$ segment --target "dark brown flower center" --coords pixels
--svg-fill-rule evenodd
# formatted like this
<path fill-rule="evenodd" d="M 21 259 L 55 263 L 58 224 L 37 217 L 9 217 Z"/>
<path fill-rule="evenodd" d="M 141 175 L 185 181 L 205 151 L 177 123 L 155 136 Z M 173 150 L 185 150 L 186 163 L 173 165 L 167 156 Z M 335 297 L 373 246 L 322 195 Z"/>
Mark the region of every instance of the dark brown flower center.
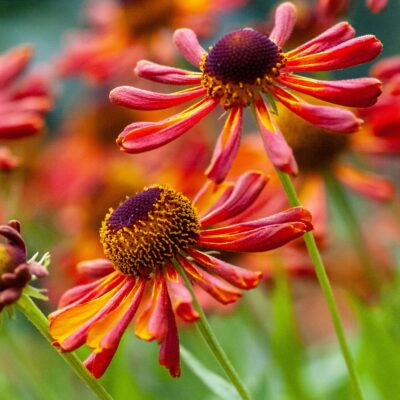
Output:
<path fill-rule="evenodd" d="M 127 275 L 139 275 L 147 277 L 157 268 L 161 267 L 166 261 L 170 260 L 180 251 L 196 243 L 200 226 L 196 210 L 185 196 L 166 186 L 155 185 L 129 198 L 114 210 L 110 210 L 102 224 L 100 231 L 100 236 L 106 256 L 113 262 L 116 269 Z"/>
<path fill-rule="evenodd" d="M 265 75 L 270 73 L 277 63 L 281 62 L 280 48 L 265 35 L 250 28 L 235 30 L 221 38 L 210 51 L 204 64 L 204 72 L 209 75 L 214 77 L 225 84 L 230 82 L 239 83 L 254 83 L 257 78 L 261 78 Z"/>
<path fill-rule="evenodd" d="M 285 60 L 280 48 L 265 35 L 250 28 L 246 28 L 231 32 L 220 39 L 204 58 L 200 66 L 203 73 L 202 85 L 206 88 L 209 96 L 220 99 L 225 108 L 230 108 L 236 105 L 248 106 L 257 92 L 268 92 L 274 78 L 279 75 L 279 70 L 284 64 Z"/>

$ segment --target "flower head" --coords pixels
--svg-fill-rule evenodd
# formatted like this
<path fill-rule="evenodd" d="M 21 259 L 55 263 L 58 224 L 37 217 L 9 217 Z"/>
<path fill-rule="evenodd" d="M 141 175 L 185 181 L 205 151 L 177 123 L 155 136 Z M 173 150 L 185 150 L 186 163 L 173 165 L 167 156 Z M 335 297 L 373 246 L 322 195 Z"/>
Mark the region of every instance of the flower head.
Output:
<path fill-rule="evenodd" d="M 97 281 L 76 287 L 66 292 L 60 302 L 60 309 L 50 315 L 50 332 L 55 344 L 63 351 L 71 351 L 86 343 L 94 352 L 84 363 L 95 377 L 100 377 L 105 371 L 113 357 L 124 332 L 137 313 L 135 333 L 141 338 L 148 341 L 157 340 L 160 344 L 159 362 L 168 368 L 172 376 L 180 376 L 179 347 L 176 317 L 186 322 L 192 322 L 199 318 L 193 306 L 191 296 L 177 270 L 174 263 L 179 263 L 192 282 L 223 304 L 235 302 L 241 295 L 241 291 L 253 288 L 258 284 L 262 276 L 260 272 L 246 270 L 221 260 L 198 248 L 220 251 L 247 252 L 263 252 L 280 246 L 311 229 L 310 214 L 304 208 L 295 208 L 264 218 L 222 226 L 218 225 L 244 212 L 258 197 L 267 180 L 259 172 L 249 172 L 242 175 L 235 184 L 227 183 L 218 188 L 211 203 L 209 196 L 199 195 L 196 204 L 209 204 L 200 212 L 187 198 L 170 187 L 158 185 L 152 186 L 128 198 L 115 209 L 111 209 L 103 222 L 100 234 L 105 254 L 109 260 L 101 259 L 81 263 L 79 267 L 87 276 L 96 277 Z"/>
<path fill-rule="evenodd" d="M 288 52 L 283 52 L 282 47 L 289 37 L 296 19 L 296 8 L 288 2 L 280 5 L 276 11 L 276 22 L 271 34 L 267 36 L 250 28 L 240 29 L 225 35 L 207 53 L 200 45 L 194 32 L 188 29 L 177 30 L 174 35 L 174 41 L 180 51 L 189 62 L 200 69 L 199 73 L 155 64 L 148 61 L 140 61 L 136 68 L 137 75 L 157 82 L 182 85 L 198 85 L 192 88 L 171 94 L 157 93 L 126 86 L 115 88 L 110 95 L 112 102 L 134 109 L 149 110 L 168 108 L 201 97 L 200 101 L 182 112 L 162 121 L 153 123 L 139 122 L 128 125 L 116 140 L 123 150 L 130 153 L 138 153 L 164 145 L 185 133 L 220 104 L 228 111 L 226 122 L 215 149 L 211 164 L 206 172 L 209 179 L 220 182 L 224 179 L 236 154 L 240 140 L 243 110 L 246 106 L 253 105 L 266 150 L 272 162 L 285 172 L 297 173 L 297 166 L 292 151 L 279 130 L 274 119 L 274 102 L 278 101 L 291 111 L 312 124 L 331 131 L 346 133 L 358 131 L 361 120 L 350 111 L 341 107 L 310 104 L 284 88 L 291 89 L 324 101 L 347 107 L 367 107 L 374 104 L 380 92 L 380 82 L 374 78 L 364 78 L 336 81 L 324 81 L 299 76 L 296 72 L 316 72 L 346 68 L 369 61 L 380 53 L 382 45 L 374 36 L 370 35 L 354 38 L 354 29 L 346 22 L 339 23 L 313 39 Z"/>
<path fill-rule="evenodd" d="M 15 303 L 21 296 L 24 289 L 33 277 L 41 278 L 47 275 L 47 271 L 45 267 L 36 262 L 27 260 L 27 256 L 25 243 L 20 233 L 20 226 L 18 222 L 14 220 L 5 225 L 0 225 L 0 237 L 6 240 L 6 243 L 0 242 L 0 313 L 4 307 Z"/>

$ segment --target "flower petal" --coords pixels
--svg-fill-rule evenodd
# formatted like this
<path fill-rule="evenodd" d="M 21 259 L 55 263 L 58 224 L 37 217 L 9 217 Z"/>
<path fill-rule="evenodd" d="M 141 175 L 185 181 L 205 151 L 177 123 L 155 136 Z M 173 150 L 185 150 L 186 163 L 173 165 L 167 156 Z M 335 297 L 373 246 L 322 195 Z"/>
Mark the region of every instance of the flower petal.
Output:
<path fill-rule="evenodd" d="M 170 94 L 160 93 L 140 89 L 135 87 L 127 86 L 121 86 L 114 89 L 110 93 L 110 101 L 114 104 L 132 109 L 141 110 L 156 110 L 168 108 L 184 103 L 205 94 L 206 90 L 202 86 L 189 89 Z"/>
<path fill-rule="evenodd" d="M 367 5 L 370 10 L 375 13 L 378 13 L 384 9 L 387 5 L 387 0 L 367 0 Z"/>
<path fill-rule="evenodd" d="M 85 343 L 89 329 L 91 325 L 105 316 L 117 307 L 119 303 L 126 295 L 132 287 L 134 282 L 132 279 L 126 279 L 122 283 L 100 297 L 68 309 L 54 317 L 50 319 L 50 333 L 56 344 L 64 351 L 71 351 L 76 349 Z"/>
<path fill-rule="evenodd" d="M 183 320 L 187 322 L 192 322 L 199 319 L 199 315 L 193 306 L 192 296 L 188 290 L 185 286 L 182 279 L 177 272 L 174 266 L 170 265 L 167 269 L 166 280 L 171 300 L 175 314 Z M 171 278 L 172 273 L 174 275 L 172 279 Z"/>
<path fill-rule="evenodd" d="M 187 28 L 183 28 L 175 31 L 173 35 L 173 41 L 176 46 L 180 52 L 186 59 L 188 62 L 197 67 L 199 67 L 203 56 L 206 52 L 203 48 L 198 41 L 197 36 L 193 30 Z"/>
<path fill-rule="evenodd" d="M 361 64 L 370 61 L 380 54 L 382 48 L 382 44 L 374 35 L 365 35 L 347 41 L 336 46 L 324 51 L 303 56 L 289 56 L 285 65 L 285 70 L 292 72 L 310 72 L 327 71 L 347 68 Z"/>
<path fill-rule="evenodd" d="M 90 261 L 78 262 L 77 267 L 78 273 L 91 278 L 101 278 L 112 273 L 115 270 L 113 264 L 109 260 L 105 259 L 95 259 Z"/>
<path fill-rule="evenodd" d="M 18 76 L 24 69 L 27 65 L 32 56 L 33 51 L 32 47 L 28 46 L 20 46 L 9 51 L 1 55 L 0 60 L 0 88 L 4 88 L 6 86 Z"/>
<path fill-rule="evenodd" d="M 24 112 L 17 111 L 13 112 L 9 112 L 1 115 L 0 120 L 0 140 L 12 140 L 31 136 L 39 132 L 43 129 L 44 125 L 44 121 L 40 116 L 33 112 Z"/>
<path fill-rule="evenodd" d="M 158 64 L 146 60 L 142 60 L 137 63 L 137 65 L 135 69 L 135 73 L 139 76 L 146 79 L 157 82 L 162 83 L 178 85 L 196 85 L 200 84 L 201 80 L 201 74 L 199 73 Z"/>
<path fill-rule="evenodd" d="M 222 194 L 223 200 L 216 209 L 213 207 L 211 211 L 206 212 L 200 219 L 201 225 L 203 228 L 210 225 L 218 223 L 236 216 L 249 207 L 257 199 L 267 182 L 266 178 L 261 172 L 253 171 L 248 171 L 240 176 L 233 188 L 230 188 Z"/>
<path fill-rule="evenodd" d="M 121 301 L 117 307 L 103 318 L 96 322 L 90 327 L 86 343 L 91 348 L 97 353 L 101 352 L 105 349 L 112 349 L 118 347 L 118 346 L 123 334 L 132 320 L 139 306 L 143 293 L 145 287 L 146 281 L 142 279 L 137 279 L 135 285 L 131 287 L 130 292 Z"/>
<path fill-rule="evenodd" d="M 135 123 L 128 125 L 118 137 L 117 142 L 124 151 L 130 153 L 138 153 L 154 149 L 170 142 L 179 137 L 195 125 L 218 105 L 218 100 L 206 98 L 182 112 L 162 121 L 154 123 Z"/>
<path fill-rule="evenodd" d="M 296 7 L 290 2 L 285 2 L 278 6 L 275 12 L 275 25 L 269 37 L 278 47 L 283 47 L 286 42 L 290 36 L 294 27 L 296 21 L 297 13 Z"/>
<path fill-rule="evenodd" d="M 222 132 L 220 135 L 214 151 L 211 163 L 206 171 L 206 176 L 210 179 L 217 183 L 219 183 L 223 181 L 228 173 L 239 148 L 242 125 L 242 107 L 233 107 L 230 111 Z"/>
<path fill-rule="evenodd" d="M 167 309 L 166 311 L 168 294 L 166 283 L 164 278 L 161 272 L 157 272 L 154 276 L 153 288 L 151 298 L 148 306 L 138 318 L 136 322 L 135 332 L 138 337 L 144 340 L 149 341 L 156 339 L 159 341 L 163 340 L 167 332 Z"/>
<path fill-rule="evenodd" d="M 359 128 L 362 121 L 355 116 L 351 111 L 339 107 L 335 107 L 315 105 L 308 103 L 279 87 L 274 86 L 272 90 L 273 95 L 277 97 L 279 101 L 297 115 L 309 122 L 324 129 L 344 133 L 349 133 L 356 132 Z"/>
<path fill-rule="evenodd" d="M 347 22 L 340 22 L 322 33 L 311 40 L 305 43 L 285 54 L 288 59 L 303 56 L 320 52 L 333 47 L 350 39 L 354 37 L 355 31 L 353 27 Z"/>
<path fill-rule="evenodd" d="M 268 217 L 253 221 L 236 224 L 221 228 L 212 229 L 201 231 L 197 245 L 220 250 L 233 251 L 256 252 L 266 251 L 280 246 L 302 235 L 306 232 L 312 229 L 311 216 L 309 212 L 300 206 Z"/>
<path fill-rule="evenodd" d="M 328 102 L 344 106 L 353 107 L 369 107 L 376 103 L 378 97 L 381 93 L 381 88 L 382 84 L 379 80 L 372 78 L 363 78 L 332 81 L 327 81 L 317 80 L 296 75 L 281 73 L 278 79 L 278 82 L 290 88 L 300 92 Z"/>
<path fill-rule="evenodd" d="M 192 249 L 187 252 L 198 263 L 209 272 L 217 275 L 236 287 L 243 289 L 252 289 L 258 285 L 263 275 L 262 272 L 259 272 L 247 270 L 228 263 L 196 250 Z"/>
<path fill-rule="evenodd" d="M 347 165 L 338 165 L 335 169 L 335 173 L 339 180 L 346 186 L 357 193 L 361 195 L 377 201 L 387 201 L 392 200 L 395 194 L 395 187 L 392 181 L 381 176 L 356 169 Z"/>
<path fill-rule="evenodd" d="M 185 258 L 179 256 L 178 261 L 185 270 L 199 286 L 217 300 L 223 304 L 229 304 L 234 302 L 238 300 L 241 296 L 241 292 L 229 284 L 199 268 Z"/>
<path fill-rule="evenodd" d="M 277 126 L 272 121 L 267 107 L 263 99 L 260 97 L 254 101 L 256 115 L 261 133 L 265 149 L 271 161 L 276 167 L 285 172 L 295 175 L 298 171 L 297 165 L 292 150 L 288 144 Z"/>
<path fill-rule="evenodd" d="M 166 317 L 167 331 L 165 336 L 162 340 L 160 344 L 159 359 L 159 363 L 167 368 L 168 368 L 169 372 L 172 377 L 179 377 L 181 372 L 180 371 L 180 359 L 179 344 L 179 340 L 176 322 L 169 297 L 167 295 L 166 313 Z"/>
<path fill-rule="evenodd" d="M 123 279 L 123 275 L 117 272 L 114 272 L 103 278 L 91 283 L 77 286 L 67 290 L 59 300 L 58 309 L 49 315 L 50 320 L 59 314 L 77 305 L 99 297 L 111 290 L 116 286 L 120 284 Z"/>
<path fill-rule="evenodd" d="M 400 55 L 394 55 L 396 56 L 387 57 L 375 63 L 371 69 L 371 75 L 379 79 L 386 80 L 390 79 L 394 76 L 400 74 Z"/>
<path fill-rule="evenodd" d="M 112 360 L 118 348 L 116 348 L 109 350 L 105 350 L 100 353 L 92 353 L 83 363 L 90 373 L 97 379 L 103 376 L 104 373 L 108 367 Z"/>

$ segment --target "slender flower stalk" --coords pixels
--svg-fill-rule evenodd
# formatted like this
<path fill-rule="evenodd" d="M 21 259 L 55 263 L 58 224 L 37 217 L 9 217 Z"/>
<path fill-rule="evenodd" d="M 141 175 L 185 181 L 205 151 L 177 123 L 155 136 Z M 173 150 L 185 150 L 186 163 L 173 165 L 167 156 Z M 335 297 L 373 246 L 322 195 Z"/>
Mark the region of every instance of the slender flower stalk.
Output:
<path fill-rule="evenodd" d="M 309 255 L 314 266 L 317 277 L 326 300 L 333 324 L 346 365 L 353 388 L 354 395 L 356 399 L 363 399 L 360 385 L 357 376 L 354 364 L 346 338 L 343 327 L 330 282 L 312 232 L 307 232 L 303 236 Z M 277 169 L 277 173 L 287 196 L 289 202 L 291 206 L 300 206 L 300 202 L 291 179 L 289 175 Z"/>
<path fill-rule="evenodd" d="M 192 297 L 194 307 L 199 315 L 199 318 L 196 325 L 206 343 L 222 368 L 230 380 L 237 390 L 240 396 L 244 400 L 250 400 L 251 398 L 247 390 L 244 386 L 232 364 L 217 339 L 196 297 L 189 279 L 184 269 L 174 260 L 174 264 L 183 280 Z"/>
<path fill-rule="evenodd" d="M 112 400 L 111 396 L 105 389 L 89 372 L 75 353 L 69 353 L 57 352 L 75 373 L 96 395 L 99 399 L 106 400 Z M 24 314 L 45 338 L 50 344 L 52 343 L 49 333 L 49 324 L 47 319 L 33 301 L 28 296 L 23 295 L 16 304 L 17 308 Z"/>
<path fill-rule="evenodd" d="M 325 171 L 325 178 L 331 195 L 341 215 L 352 241 L 361 265 L 364 269 L 367 278 L 370 284 L 373 289 L 379 289 L 380 279 L 379 275 L 374 265 L 374 259 L 368 250 L 368 246 L 365 245 L 362 233 L 360 229 L 360 226 L 351 204 L 350 204 L 349 199 L 344 189 L 338 180 L 330 171 Z"/>

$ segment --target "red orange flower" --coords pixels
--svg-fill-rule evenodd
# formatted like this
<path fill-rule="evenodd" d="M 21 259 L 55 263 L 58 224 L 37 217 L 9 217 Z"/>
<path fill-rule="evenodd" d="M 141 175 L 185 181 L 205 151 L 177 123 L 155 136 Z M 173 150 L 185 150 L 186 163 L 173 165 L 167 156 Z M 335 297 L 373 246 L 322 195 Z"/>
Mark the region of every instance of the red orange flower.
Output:
<path fill-rule="evenodd" d="M 66 292 L 60 302 L 60 309 L 50 315 L 50 332 L 55 344 L 63 351 L 71 351 L 86 343 L 94 351 L 84 363 L 95 377 L 100 377 L 105 371 L 112 359 L 124 332 L 137 313 L 135 334 L 146 341 L 157 340 L 160 344 L 159 362 L 168 368 L 172 376 L 180 376 L 179 345 L 176 316 L 186 322 L 193 322 L 199 317 L 193 306 L 191 297 L 173 263 L 179 263 L 193 282 L 223 304 L 235 302 L 241 295 L 241 290 L 253 289 L 261 280 L 261 273 L 242 269 L 197 249 L 203 247 L 213 250 L 240 252 L 263 252 L 282 245 L 311 229 L 310 214 L 304 208 L 294 208 L 265 218 L 223 226 L 209 227 L 226 221 L 246 210 L 256 199 L 267 181 L 259 172 L 248 172 L 240 177 L 236 184 L 227 183 L 218 188 L 213 203 L 197 198 L 197 204 L 209 204 L 205 210 L 199 212 L 186 197 L 167 186 L 154 185 L 129 198 L 114 210 L 110 210 L 103 222 L 100 234 L 104 250 L 108 260 L 102 259 L 81 263 L 79 267 L 86 275 L 97 278 L 94 282 L 76 287 Z"/>
<path fill-rule="evenodd" d="M 27 66 L 32 55 L 32 49 L 27 46 L 21 46 L 0 55 L 0 139 L 16 139 L 33 135 L 40 131 L 44 127 L 43 114 L 49 111 L 51 104 L 49 89 L 46 83 L 41 77 L 33 74 L 21 80 L 18 79 Z"/>
<path fill-rule="evenodd" d="M 153 81 L 178 85 L 198 85 L 189 89 L 170 94 L 158 93 L 127 86 L 118 87 L 111 92 L 110 97 L 114 103 L 135 109 L 152 110 L 168 108 L 201 97 L 200 101 L 182 112 L 160 122 L 136 122 L 127 126 L 117 140 L 123 150 L 130 153 L 137 153 L 156 148 L 170 142 L 186 132 L 220 104 L 228 111 L 226 122 L 215 149 L 211 164 L 206 172 L 208 177 L 220 183 L 226 175 L 238 149 L 241 131 L 243 110 L 246 106 L 253 105 L 266 150 L 273 164 L 285 172 L 297 173 L 297 166 L 291 150 L 279 130 L 273 116 L 275 99 L 293 112 L 309 122 L 322 128 L 338 132 L 356 132 L 361 122 L 351 111 L 343 108 L 310 104 L 288 91 L 286 87 L 322 100 L 348 107 L 367 107 L 374 104 L 380 92 L 380 82 L 372 77 L 337 81 L 325 81 L 308 78 L 294 74 L 298 72 L 315 72 L 346 68 L 369 61 L 380 53 L 382 45 L 374 36 L 370 35 L 354 38 L 354 29 L 346 22 L 339 23 L 315 38 L 291 51 L 284 53 L 281 49 L 290 35 L 296 19 L 296 11 L 293 5 L 287 2 L 278 7 L 276 13 L 276 24 L 269 37 L 250 28 L 240 29 L 224 36 L 207 53 L 200 45 L 194 32 L 188 29 L 177 30 L 174 35 L 174 41 L 183 56 L 192 64 L 201 69 L 201 73 L 159 65 L 148 61 L 140 61 L 136 68 L 137 75 Z"/>
<path fill-rule="evenodd" d="M 42 74 L 36 73 L 32 73 L 20 79 L 20 77 L 26 68 L 32 56 L 32 49 L 28 46 L 21 46 L 0 55 L 0 140 L 13 140 L 31 136 L 39 132 L 43 129 L 44 125 L 43 115 L 50 110 L 52 101 L 47 80 Z M 0 171 L 8 171 L 18 166 L 19 160 L 12 154 L 8 148 L 0 146 Z"/>

